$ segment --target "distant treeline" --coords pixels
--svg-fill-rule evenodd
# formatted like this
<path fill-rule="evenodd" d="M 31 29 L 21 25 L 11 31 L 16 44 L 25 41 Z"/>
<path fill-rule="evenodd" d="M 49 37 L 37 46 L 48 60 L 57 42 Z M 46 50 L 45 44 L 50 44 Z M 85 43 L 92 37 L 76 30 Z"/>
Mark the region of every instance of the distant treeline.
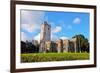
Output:
<path fill-rule="evenodd" d="M 39 45 L 38 44 L 36 45 L 32 44 L 32 42 L 25 41 L 27 42 L 21 41 L 21 53 L 35 53 L 39 52 Z"/>

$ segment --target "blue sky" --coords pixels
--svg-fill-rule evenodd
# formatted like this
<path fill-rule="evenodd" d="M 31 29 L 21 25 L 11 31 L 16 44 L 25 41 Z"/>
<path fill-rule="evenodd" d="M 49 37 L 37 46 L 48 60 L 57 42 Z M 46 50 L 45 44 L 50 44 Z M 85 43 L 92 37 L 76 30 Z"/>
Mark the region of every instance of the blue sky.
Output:
<path fill-rule="evenodd" d="M 51 27 L 52 31 L 51 32 L 51 38 L 52 40 L 63 39 L 69 39 L 75 35 L 78 34 L 83 34 L 88 40 L 89 38 L 89 26 L 90 28 L 89 23 L 90 25 L 89 18 L 89 13 L 75 12 L 63 12 L 47 11 L 42 11 L 26 10 L 21 10 L 21 40 L 25 41 L 26 40 L 30 40 L 34 39 L 39 41 L 40 39 L 40 28 L 41 24 L 43 21 L 47 21 Z"/>

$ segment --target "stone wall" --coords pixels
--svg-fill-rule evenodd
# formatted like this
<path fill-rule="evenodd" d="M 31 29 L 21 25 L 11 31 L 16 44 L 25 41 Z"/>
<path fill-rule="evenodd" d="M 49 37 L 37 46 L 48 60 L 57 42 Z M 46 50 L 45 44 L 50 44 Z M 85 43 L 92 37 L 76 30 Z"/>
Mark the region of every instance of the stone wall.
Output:
<path fill-rule="evenodd" d="M 55 42 L 53 41 L 49 41 L 45 42 L 45 46 L 46 52 L 59 52 L 57 53 L 64 52 L 79 52 L 78 49 L 77 40 L 78 39 L 74 38 L 69 40 L 68 39 L 62 40 L 60 39 Z"/>

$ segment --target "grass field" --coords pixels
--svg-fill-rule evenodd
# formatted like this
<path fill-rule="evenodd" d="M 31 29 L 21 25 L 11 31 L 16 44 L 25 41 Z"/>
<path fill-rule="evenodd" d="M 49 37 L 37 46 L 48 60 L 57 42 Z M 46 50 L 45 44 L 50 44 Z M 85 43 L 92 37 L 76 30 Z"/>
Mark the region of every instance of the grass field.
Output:
<path fill-rule="evenodd" d="M 26 54 L 21 54 L 21 62 L 27 63 L 28 62 L 42 62 L 55 61 L 63 61 L 76 60 L 88 60 L 89 58 L 89 53 L 30 53 Z"/>

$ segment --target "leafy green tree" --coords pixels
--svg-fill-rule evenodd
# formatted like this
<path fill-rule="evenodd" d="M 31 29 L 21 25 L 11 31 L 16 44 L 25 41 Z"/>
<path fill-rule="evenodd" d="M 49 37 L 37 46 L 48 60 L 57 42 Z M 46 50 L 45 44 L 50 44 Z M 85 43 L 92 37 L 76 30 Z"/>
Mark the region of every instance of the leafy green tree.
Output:
<path fill-rule="evenodd" d="M 72 37 L 73 38 L 77 38 L 77 44 L 80 52 L 89 52 L 89 43 L 87 38 L 85 38 L 85 36 L 81 34 L 79 34 Z"/>
<path fill-rule="evenodd" d="M 21 41 L 21 53 L 35 53 L 39 52 L 39 44 L 35 45 L 31 43 L 33 42 L 25 41 L 27 42 Z"/>

